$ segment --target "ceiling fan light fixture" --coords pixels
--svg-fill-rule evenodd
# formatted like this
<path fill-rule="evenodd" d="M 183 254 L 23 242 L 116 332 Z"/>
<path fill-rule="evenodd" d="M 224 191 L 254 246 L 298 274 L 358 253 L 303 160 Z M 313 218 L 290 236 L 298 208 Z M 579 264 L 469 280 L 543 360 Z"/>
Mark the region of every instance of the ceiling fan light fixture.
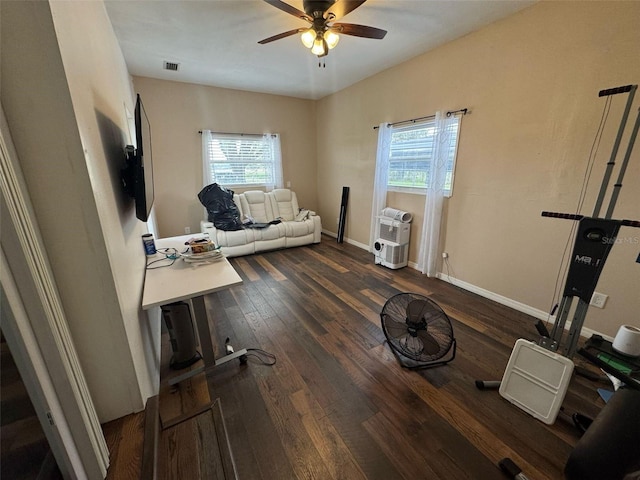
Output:
<path fill-rule="evenodd" d="M 327 30 L 324 34 L 324 39 L 326 42 L 327 46 L 329 49 L 333 49 L 338 43 L 340 38 L 338 34 L 331 30 Z"/>
<path fill-rule="evenodd" d="M 315 40 L 316 38 L 316 33 L 314 29 L 310 28 L 306 30 L 301 34 L 301 40 L 303 44 L 306 48 L 312 48 Z"/>
<path fill-rule="evenodd" d="M 327 43 L 321 35 L 318 35 L 314 41 L 311 49 L 311 53 L 320 57 L 327 55 L 328 51 Z"/>
<path fill-rule="evenodd" d="M 345 23 L 334 23 L 357 8 L 368 0 L 302 0 L 304 12 L 282 0 L 263 0 L 268 4 L 290 15 L 307 22 L 307 27 L 293 29 L 261 40 L 258 44 L 265 44 L 294 35 L 299 34 L 302 44 L 319 58 L 328 55 L 329 51 L 337 46 L 341 34 L 365 38 L 378 39 L 384 38 L 387 32 L 381 29 L 364 25 Z"/>

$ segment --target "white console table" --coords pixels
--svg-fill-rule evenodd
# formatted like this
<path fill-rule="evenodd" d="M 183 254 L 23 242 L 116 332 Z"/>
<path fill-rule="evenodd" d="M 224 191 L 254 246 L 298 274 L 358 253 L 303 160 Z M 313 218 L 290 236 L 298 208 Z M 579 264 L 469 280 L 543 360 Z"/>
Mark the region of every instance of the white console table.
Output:
<path fill-rule="evenodd" d="M 215 354 L 212 343 L 207 314 L 204 301 L 204 295 L 222 290 L 243 283 L 241 278 L 226 258 L 215 262 L 200 265 L 188 264 L 178 257 L 172 265 L 166 267 L 147 269 L 143 293 L 142 306 L 144 310 L 183 300 L 191 300 L 202 351 L 204 366 L 172 378 L 169 383 L 173 385 L 181 381 L 216 365 Z M 179 252 L 183 252 L 187 248 L 185 243 L 195 235 L 185 235 L 156 240 L 156 249 L 174 248 Z M 221 359 L 218 364 L 246 354 L 246 350 L 242 349 Z"/>

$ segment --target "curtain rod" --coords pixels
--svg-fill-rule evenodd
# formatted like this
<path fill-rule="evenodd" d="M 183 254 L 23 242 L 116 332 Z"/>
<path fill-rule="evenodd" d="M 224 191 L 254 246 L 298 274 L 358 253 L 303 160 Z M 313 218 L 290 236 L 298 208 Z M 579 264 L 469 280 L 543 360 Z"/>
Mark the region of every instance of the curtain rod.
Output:
<path fill-rule="evenodd" d="M 257 133 L 253 134 L 249 133 L 237 133 L 223 132 L 219 132 L 211 131 L 212 134 L 229 135 L 251 136 L 262 136 L 267 135 L 264 133 Z M 197 133 L 201 134 L 204 132 L 200 129 Z M 270 134 L 268 135 L 275 136 L 276 136 L 276 134 Z"/>
<path fill-rule="evenodd" d="M 430 115 L 428 116 L 420 117 L 401 121 L 388 124 L 388 126 L 392 126 L 407 123 L 414 123 L 418 121 L 423 120 L 431 119 L 435 118 L 435 115 Z M 445 116 L 449 117 L 458 113 L 463 113 L 461 114 L 465 115 L 469 112 L 467 108 L 457 110 L 453 111 L 447 111 Z M 375 130 L 379 128 L 379 126 L 374 126 L 373 129 Z"/>

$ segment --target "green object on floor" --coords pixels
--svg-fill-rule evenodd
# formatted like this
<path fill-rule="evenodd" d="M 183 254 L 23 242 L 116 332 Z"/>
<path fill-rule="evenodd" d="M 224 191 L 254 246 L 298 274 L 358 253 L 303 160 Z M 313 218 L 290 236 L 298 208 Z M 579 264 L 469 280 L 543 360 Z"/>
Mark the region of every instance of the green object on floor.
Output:
<path fill-rule="evenodd" d="M 608 354 L 603 352 L 602 352 L 597 355 L 599 359 L 608 364 L 617 370 L 625 374 L 629 375 L 633 369 L 627 364 L 623 361 Z"/>

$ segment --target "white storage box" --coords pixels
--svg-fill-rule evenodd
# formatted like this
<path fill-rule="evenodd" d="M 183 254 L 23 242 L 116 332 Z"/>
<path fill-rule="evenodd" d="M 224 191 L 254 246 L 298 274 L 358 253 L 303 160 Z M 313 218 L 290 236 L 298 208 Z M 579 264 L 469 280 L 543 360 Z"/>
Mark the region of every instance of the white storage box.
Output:
<path fill-rule="evenodd" d="M 573 371 L 574 365 L 571 360 L 524 339 L 518 339 L 515 344 L 499 388 L 500 395 L 532 416 L 549 425 L 554 423 L 566 394 Z"/>

